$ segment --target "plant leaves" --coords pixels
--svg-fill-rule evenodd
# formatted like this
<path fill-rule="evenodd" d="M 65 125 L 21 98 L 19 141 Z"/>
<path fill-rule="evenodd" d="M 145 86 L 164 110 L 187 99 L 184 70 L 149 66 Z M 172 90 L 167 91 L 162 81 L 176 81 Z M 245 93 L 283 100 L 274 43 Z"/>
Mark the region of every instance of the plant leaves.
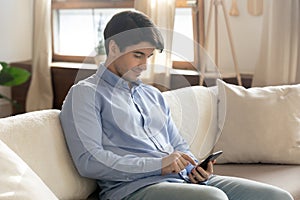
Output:
<path fill-rule="evenodd" d="M 1 66 L 2 64 L 2 69 L 0 72 L 0 85 L 7 86 L 14 86 L 19 85 L 25 82 L 29 79 L 30 75 L 30 71 L 29 73 L 27 70 L 15 67 L 10 66 L 6 63 L 4 62 L 0 62 Z"/>
<path fill-rule="evenodd" d="M 0 85 L 4 85 L 8 82 L 13 81 L 14 77 L 13 79 L 13 75 L 12 77 L 9 73 L 2 71 L 0 73 Z"/>

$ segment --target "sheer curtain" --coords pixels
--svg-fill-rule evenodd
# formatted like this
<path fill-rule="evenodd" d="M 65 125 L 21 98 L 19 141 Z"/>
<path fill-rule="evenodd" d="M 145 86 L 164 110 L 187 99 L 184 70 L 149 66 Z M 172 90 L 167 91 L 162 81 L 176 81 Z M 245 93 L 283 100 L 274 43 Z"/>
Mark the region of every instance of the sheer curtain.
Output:
<path fill-rule="evenodd" d="M 165 46 L 163 53 L 156 52 L 151 59 L 147 71 L 143 74 L 142 78 L 144 82 L 156 85 L 162 90 L 170 89 L 170 70 L 172 67 L 171 52 L 172 46 L 172 42 L 174 23 L 175 12 L 176 2 L 175 0 L 135 0 L 134 6 L 136 10 L 140 11 L 144 13 L 151 18 L 152 21 L 160 28 L 164 38 Z"/>
<path fill-rule="evenodd" d="M 299 47 L 300 43 L 300 2 L 296 0 L 270 0 L 266 1 L 265 12 L 264 16 L 261 49 L 261 55 L 255 70 L 252 86 L 279 85 L 282 84 L 287 84 L 300 83 L 300 51 Z"/>
<path fill-rule="evenodd" d="M 34 0 L 34 21 L 33 44 L 32 74 L 31 81 L 26 101 L 26 111 L 38 110 L 52 108 L 53 97 L 53 93 L 52 89 L 50 69 L 51 57 L 51 0 Z"/>

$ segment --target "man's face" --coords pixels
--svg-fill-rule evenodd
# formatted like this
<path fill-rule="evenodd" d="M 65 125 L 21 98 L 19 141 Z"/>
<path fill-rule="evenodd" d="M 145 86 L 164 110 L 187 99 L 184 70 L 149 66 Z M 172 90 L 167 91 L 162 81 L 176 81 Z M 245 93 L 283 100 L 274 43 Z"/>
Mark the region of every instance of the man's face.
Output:
<path fill-rule="evenodd" d="M 153 52 L 155 48 L 150 43 L 146 42 L 141 42 L 141 43 L 127 47 L 123 52 L 119 52 L 114 56 L 116 57 L 113 61 L 108 67 L 112 72 L 126 80 L 132 82 L 136 81 L 143 71 L 147 69 L 147 59 L 153 55 Z"/>

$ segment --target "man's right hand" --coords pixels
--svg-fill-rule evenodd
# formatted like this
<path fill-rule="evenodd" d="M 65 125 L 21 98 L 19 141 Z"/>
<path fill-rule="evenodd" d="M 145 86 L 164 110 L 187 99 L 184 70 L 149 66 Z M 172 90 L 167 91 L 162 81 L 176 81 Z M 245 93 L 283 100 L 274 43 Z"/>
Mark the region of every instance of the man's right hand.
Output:
<path fill-rule="evenodd" d="M 178 173 L 184 169 L 190 162 L 192 165 L 196 165 L 196 163 L 189 155 L 182 152 L 179 152 L 177 151 L 167 156 L 162 159 L 162 175 L 164 175 L 174 173 Z"/>

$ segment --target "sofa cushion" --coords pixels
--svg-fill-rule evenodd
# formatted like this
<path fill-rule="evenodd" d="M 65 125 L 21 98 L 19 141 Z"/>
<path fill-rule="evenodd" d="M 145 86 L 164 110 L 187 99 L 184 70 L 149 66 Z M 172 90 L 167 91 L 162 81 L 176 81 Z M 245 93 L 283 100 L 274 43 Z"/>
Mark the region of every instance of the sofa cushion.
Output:
<path fill-rule="evenodd" d="M 4 142 L 26 162 L 31 168 L 44 182 L 59 199 L 84 199 L 96 189 L 96 182 L 80 176 L 74 166 L 68 151 L 58 116 L 60 111 L 58 110 L 43 110 L 0 119 L 0 139 Z"/>
<path fill-rule="evenodd" d="M 222 175 L 239 177 L 253 180 L 269 184 L 279 187 L 291 193 L 295 200 L 300 200 L 300 165 L 287 165 L 265 164 L 224 164 L 218 165 L 218 164 L 214 166 L 214 170 L 215 174 Z"/>
<path fill-rule="evenodd" d="M 256 88 L 245 89 L 244 87 L 228 84 L 218 79 L 219 103 L 219 125 L 222 130 L 222 134 L 214 149 L 217 150 L 223 150 L 224 154 L 218 159 L 218 163 L 259 163 L 300 164 L 300 89 L 300 85 L 273 86 Z"/>
<path fill-rule="evenodd" d="M 217 130 L 217 106 L 216 87 L 211 87 L 211 88 L 200 86 L 193 86 L 174 90 L 165 92 L 164 91 L 163 95 L 169 105 L 173 121 L 179 130 L 182 135 L 190 145 L 191 150 L 194 155 L 199 159 L 201 159 L 209 153 L 213 147 L 215 143 L 218 131 Z"/>
<path fill-rule="evenodd" d="M 56 197 L 44 183 L 31 169 L 26 163 L 5 144 L 0 140 L 0 158 L 1 162 L 0 167 L 0 199 L 15 199 L 30 200 L 34 199 L 53 200 L 58 200 Z"/>

